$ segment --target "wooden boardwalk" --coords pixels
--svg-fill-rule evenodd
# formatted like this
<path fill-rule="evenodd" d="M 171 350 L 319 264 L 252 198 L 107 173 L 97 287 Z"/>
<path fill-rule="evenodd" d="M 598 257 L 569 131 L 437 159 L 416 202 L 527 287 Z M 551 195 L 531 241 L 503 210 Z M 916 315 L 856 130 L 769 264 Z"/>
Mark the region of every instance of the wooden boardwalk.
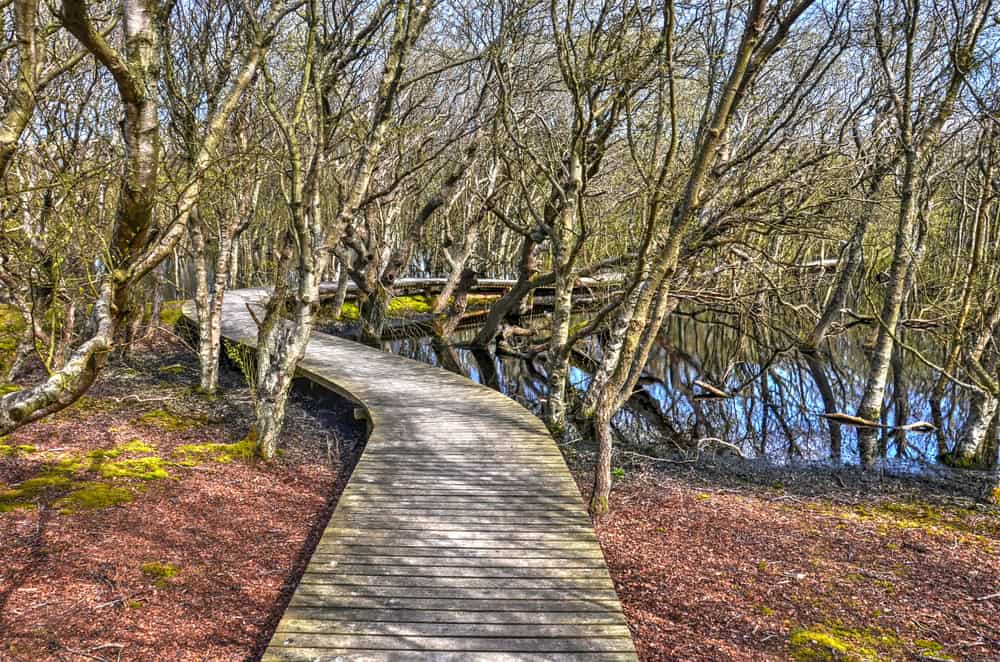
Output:
<path fill-rule="evenodd" d="M 351 398 L 368 412 L 371 433 L 365 450 L 265 654 L 266 661 L 480 660 L 485 661 L 636 660 L 632 640 L 580 495 L 555 444 L 538 418 L 507 397 L 449 372 L 322 333 L 314 333 L 301 366 L 302 375 Z M 243 290 L 227 294 L 223 331 L 230 340 L 253 344 L 256 333 L 245 304 L 262 296 L 260 291 Z"/>

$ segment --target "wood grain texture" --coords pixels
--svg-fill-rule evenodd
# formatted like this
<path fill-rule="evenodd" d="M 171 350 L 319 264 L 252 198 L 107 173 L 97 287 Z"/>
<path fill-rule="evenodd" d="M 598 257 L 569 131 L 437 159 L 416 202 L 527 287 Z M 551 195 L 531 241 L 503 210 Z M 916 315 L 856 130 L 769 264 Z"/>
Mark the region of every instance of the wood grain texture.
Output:
<path fill-rule="evenodd" d="M 264 660 L 444 661 L 555 662 L 562 660 L 636 661 L 634 646 L 583 502 L 554 441 L 537 418 L 509 398 L 456 374 L 322 333 L 314 333 L 299 370 L 302 376 L 352 399 L 366 411 L 371 437 L 264 656 Z M 254 346 L 257 331 L 246 307 L 262 300 L 263 290 L 243 290 L 226 293 L 222 334 L 230 340 Z"/>

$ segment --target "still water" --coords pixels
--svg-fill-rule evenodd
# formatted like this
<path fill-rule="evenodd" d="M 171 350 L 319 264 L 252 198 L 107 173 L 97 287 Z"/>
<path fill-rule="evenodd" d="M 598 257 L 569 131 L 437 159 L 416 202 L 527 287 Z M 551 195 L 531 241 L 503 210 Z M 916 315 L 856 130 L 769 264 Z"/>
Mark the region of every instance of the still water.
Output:
<path fill-rule="evenodd" d="M 777 463 L 826 461 L 830 455 L 829 435 L 823 412 L 822 400 L 804 360 L 794 349 L 788 333 L 677 313 L 667 322 L 649 359 L 637 391 L 612 423 L 620 441 L 633 449 L 658 455 L 690 449 L 699 439 L 718 438 L 737 446 L 747 458 L 764 458 Z M 453 370 L 500 391 L 539 414 L 547 394 L 545 362 L 461 347 L 475 335 L 475 328 L 459 330 L 451 347 L 429 337 L 409 337 L 385 342 L 382 349 Z M 832 338 L 822 347 L 824 364 L 841 412 L 854 413 L 864 388 L 865 345 L 870 339 L 872 328 L 859 326 Z M 895 420 L 891 374 L 886 395 L 886 414 L 882 423 L 891 426 L 931 419 L 928 400 L 936 375 L 918 360 L 904 360 L 903 385 L 909 410 L 908 420 Z M 906 445 L 901 450 L 893 439 L 886 437 L 887 457 L 917 467 L 936 462 L 937 449 L 933 434 L 906 433 Z M 967 394 L 951 386 L 942 402 L 948 440 L 952 442 L 967 414 Z M 601 355 L 600 339 L 591 339 L 574 362 L 571 378 L 578 394 L 586 388 L 590 375 L 590 360 Z M 843 427 L 843 462 L 858 462 L 856 435 L 851 428 Z M 724 399 L 701 399 L 695 380 L 705 381 L 734 395 Z M 923 343 L 913 332 L 908 341 Z"/>

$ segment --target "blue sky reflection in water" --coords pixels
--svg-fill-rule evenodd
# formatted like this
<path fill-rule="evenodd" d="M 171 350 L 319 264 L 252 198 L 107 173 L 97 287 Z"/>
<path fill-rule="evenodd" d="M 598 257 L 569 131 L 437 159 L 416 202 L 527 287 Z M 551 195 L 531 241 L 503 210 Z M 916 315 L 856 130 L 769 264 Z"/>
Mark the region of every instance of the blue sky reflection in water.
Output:
<path fill-rule="evenodd" d="M 781 344 L 766 334 L 675 314 L 664 329 L 650 357 L 636 395 L 614 420 L 614 429 L 633 449 L 656 454 L 704 437 L 718 437 L 739 446 L 747 457 L 764 457 L 774 462 L 823 461 L 829 458 L 829 439 L 820 396 L 806 365 L 794 349 L 771 360 L 772 348 Z M 546 391 L 544 363 L 505 355 L 495 356 L 462 348 L 452 348 L 450 361 L 439 354 L 445 350 L 426 336 L 387 341 L 385 349 L 435 365 L 456 366 L 466 376 L 497 389 L 540 414 Z M 873 331 L 870 327 L 858 326 L 831 338 L 822 349 L 829 379 L 841 411 L 853 415 L 864 386 L 865 343 Z M 927 397 L 933 387 L 935 373 L 915 359 L 905 356 L 903 373 L 909 416 L 897 422 L 890 378 L 887 388 L 884 424 L 889 426 L 931 419 Z M 885 435 L 889 458 L 911 461 L 915 466 L 936 461 L 936 446 L 933 434 L 908 433 L 903 455 L 891 435 Z M 949 387 L 942 405 L 947 425 L 945 433 L 951 443 L 967 414 L 968 395 L 959 388 Z M 590 381 L 590 368 L 585 357 L 599 358 L 601 350 L 598 338 L 586 344 L 571 373 L 571 381 L 581 393 Z M 729 392 L 744 386 L 734 397 L 721 400 L 698 399 L 695 380 L 703 380 Z M 844 426 L 843 461 L 857 463 L 856 433 Z M 932 339 L 912 330 L 908 340 L 934 356 Z M 472 339 L 473 329 L 459 331 L 456 342 Z"/>

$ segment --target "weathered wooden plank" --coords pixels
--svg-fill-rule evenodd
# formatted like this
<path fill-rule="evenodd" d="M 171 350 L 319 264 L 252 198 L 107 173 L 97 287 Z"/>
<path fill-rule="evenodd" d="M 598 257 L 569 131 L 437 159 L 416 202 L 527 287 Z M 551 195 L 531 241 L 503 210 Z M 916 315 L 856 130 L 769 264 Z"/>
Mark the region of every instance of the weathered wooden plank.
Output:
<path fill-rule="evenodd" d="M 282 633 L 276 638 L 282 647 L 337 648 L 360 650 L 449 651 L 488 652 L 573 653 L 612 652 L 627 652 L 633 649 L 629 636 L 606 637 L 596 636 L 567 638 L 557 637 L 509 637 L 505 636 L 485 637 L 375 635 L 358 635 L 346 633 L 325 634 L 303 633 Z"/>
<path fill-rule="evenodd" d="M 428 588 L 444 587 L 467 588 L 502 588 L 549 589 L 568 590 L 584 588 L 611 588 L 611 582 L 600 576 L 555 578 L 548 576 L 526 578 L 505 576 L 495 577 L 457 577 L 449 575 L 440 576 L 386 575 L 345 574 L 341 572 L 316 572 L 308 569 L 299 582 L 303 584 L 315 583 L 354 586 L 421 587 Z"/>
<path fill-rule="evenodd" d="M 320 606 L 345 609 L 365 609 L 455 610 L 465 612 L 488 611 L 578 612 L 595 611 L 607 611 L 614 612 L 619 609 L 617 598 L 577 600 L 567 599 L 516 599 L 500 600 L 478 599 L 432 598 L 325 595 L 302 591 L 305 585 L 301 585 L 294 594 L 290 603 L 294 606 Z"/>
<path fill-rule="evenodd" d="M 515 519 L 501 520 L 489 520 L 472 517 L 418 517 L 394 519 L 359 517 L 357 513 L 352 513 L 348 516 L 338 517 L 328 530 L 334 529 L 344 531 L 350 530 L 367 531 L 385 530 L 402 531 L 424 531 L 428 530 L 443 531 L 494 532 L 551 531 L 554 527 L 564 531 L 579 531 L 583 533 L 589 533 L 586 522 L 569 520 L 525 520 L 520 522 Z"/>
<path fill-rule="evenodd" d="M 416 539 L 401 536 L 393 538 L 384 538 L 376 540 L 361 537 L 322 539 L 317 547 L 318 552 L 335 552 L 344 550 L 344 545 L 375 545 L 383 547 L 405 548 L 407 552 L 418 552 L 422 554 L 430 554 L 451 549 L 474 550 L 482 549 L 497 550 L 520 550 L 530 545 L 534 552 L 550 552 L 553 556 L 564 550 L 578 551 L 591 547 L 594 543 L 588 540 L 569 540 L 540 541 L 492 540 L 464 540 L 459 542 L 432 538 Z"/>
<path fill-rule="evenodd" d="M 556 601 L 580 600 L 587 601 L 615 601 L 617 596 L 611 586 L 595 588 L 468 588 L 456 586 L 423 587 L 417 586 L 378 586 L 346 585 L 322 582 L 307 582 L 299 584 L 297 594 L 305 596 L 318 596 L 326 598 L 361 598 L 384 599 L 388 598 L 421 599 L 481 600 L 490 601 L 533 601 L 537 600 Z"/>
<path fill-rule="evenodd" d="M 522 638 L 531 637 L 564 638 L 591 637 L 630 637 L 628 626 L 615 624 L 559 624 L 555 625 L 527 624 L 469 623 L 464 624 L 424 623 L 363 622 L 351 620 L 342 621 L 320 620 L 305 618 L 284 618 L 279 625 L 276 633 L 283 634 L 299 633 L 326 634 L 380 635 L 412 637 L 458 636 L 463 637 L 497 637 L 506 636 Z M 285 645 L 285 640 L 275 637 Z"/>
<path fill-rule="evenodd" d="M 466 651 L 456 652 L 434 651 L 360 651 L 356 649 L 286 648 L 274 645 L 269 647 L 262 658 L 262 662 L 635 662 L 636 658 L 635 654 L 630 652 L 602 653 L 542 653 Z"/>
<path fill-rule="evenodd" d="M 564 612 L 508 611 L 489 610 L 470 612 L 455 610 L 370 609 L 353 609 L 301 606 L 291 606 L 286 610 L 283 620 L 336 621 L 347 621 L 361 623 L 435 623 L 451 625 L 472 624 L 525 625 L 624 625 L 624 619 L 620 612 L 606 611 Z"/>
<path fill-rule="evenodd" d="M 490 529 L 486 530 L 400 529 L 396 528 L 382 529 L 361 527 L 355 528 L 333 525 L 324 531 L 322 540 L 349 540 L 356 537 L 369 541 L 384 540 L 388 541 L 407 540 L 415 542 L 437 543 L 443 541 L 455 542 L 476 541 L 492 542 L 509 541 L 518 545 L 523 541 L 561 542 L 591 541 L 594 532 L 581 528 L 559 527 L 553 530 L 509 530 Z"/>
<path fill-rule="evenodd" d="M 398 556 L 377 558 L 392 559 L 395 563 L 355 563 L 344 561 L 329 564 L 315 560 L 308 565 L 309 572 L 322 572 L 326 570 L 348 574 L 425 576 L 426 577 L 577 577 L 586 575 L 585 570 L 593 570 L 600 576 L 605 576 L 602 559 L 521 559 L 499 560 L 489 564 L 486 559 L 445 559 L 448 563 L 438 563 L 432 558 L 421 558 L 422 563 L 406 563 L 413 557 Z"/>
<path fill-rule="evenodd" d="M 361 404 L 368 414 L 371 437 L 352 477 L 263 658 L 274 661 L 433 661 L 539 662 L 636 660 L 630 636 L 581 496 L 561 454 L 540 421 L 513 401 L 459 376 L 324 334 L 313 334 L 298 373 Z M 264 296 L 261 291 L 243 290 L 229 293 L 224 303 L 223 334 L 231 340 L 254 344 L 257 331 L 245 308 Z"/>

